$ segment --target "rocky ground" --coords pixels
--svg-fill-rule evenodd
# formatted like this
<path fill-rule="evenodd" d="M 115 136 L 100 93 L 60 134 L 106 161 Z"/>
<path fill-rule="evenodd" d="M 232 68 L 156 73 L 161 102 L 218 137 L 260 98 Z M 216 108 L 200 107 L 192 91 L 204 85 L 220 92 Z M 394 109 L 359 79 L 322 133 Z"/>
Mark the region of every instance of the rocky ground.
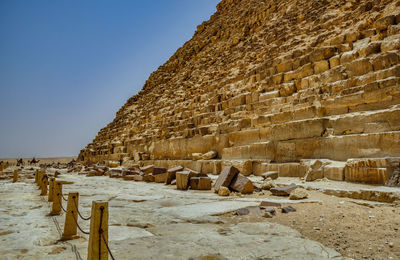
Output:
<path fill-rule="evenodd" d="M 362 201 L 346 198 L 338 198 L 307 189 L 308 199 L 292 201 L 285 198 L 273 196 L 267 191 L 251 195 L 242 195 L 232 194 L 228 197 L 220 197 L 209 191 L 178 191 L 174 187 L 161 184 L 128 181 L 105 177 L 88 177 L 74 173 L 69 174 L 63 173 L 58 179 L 74 182 L 63 186 L 63 193 L 80 192 L 79 206 L 83 215 L 89 216 L 92 200 L 104 200 L 109 202 L 109 241 L 111 249 L 116 259 L 164 259 L 342 259 L 341 255 L 357 259 L 400 259 L 400 241 L 398 233 L 400 208 L 395 204 Z M 62 259 L 87 258 L 88 236 L 79 232 L 80 238 L 66 242 L 58 242 L 57 222 L 62 232 L 65 215 L 51 217 L 47 215 L 50 209 L 45 197 L 40 197 L 33 179 L 33 171 L 27 171 L 18 183 L 11 183 L 10 179 L 0 180 L 0 259 Z M 237 210 L 245 207 L 258 206 L 261 201 L 281 202 L 282 206 L 292 205 L 297 211 L 284 214 L 276 207 L 276 215 L 271 218 L 266 218 L 253 213 L 237 216 Z M 89 221 L 79 220 L 83 230 L 89 230 Z M 52 174 L 56 170 L 50 169 L 48 173 Z"/>

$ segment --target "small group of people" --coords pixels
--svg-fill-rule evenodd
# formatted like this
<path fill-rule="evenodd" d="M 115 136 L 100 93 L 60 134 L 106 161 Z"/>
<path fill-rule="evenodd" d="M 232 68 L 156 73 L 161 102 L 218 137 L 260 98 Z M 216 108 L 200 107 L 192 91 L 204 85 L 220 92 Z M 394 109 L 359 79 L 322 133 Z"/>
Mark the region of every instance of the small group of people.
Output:
<path fill-rule="evenodd" d="M 31 165 L 31 164 L 35 164 L 39 163 L 40 160 L 35 159 L 35 157 L 33 157 L 32 160 L 28 160 L 28 164 Z M 17 166 L 23 166 L 24 164 L 24 162 L 22 158 L 18 159 L 17 160 Z"/>

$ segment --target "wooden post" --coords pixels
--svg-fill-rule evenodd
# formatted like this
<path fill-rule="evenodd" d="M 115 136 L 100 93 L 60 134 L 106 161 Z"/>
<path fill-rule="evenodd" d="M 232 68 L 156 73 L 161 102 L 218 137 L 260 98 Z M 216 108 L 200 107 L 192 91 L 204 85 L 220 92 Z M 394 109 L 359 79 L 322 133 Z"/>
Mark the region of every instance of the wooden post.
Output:
<path fill-rule="evenodd" d="M 51 177 L 49 182 L 49 186 L 48 201 L 51 202 L 53 201 L 54 193 L 55 189 L 54 185 L 55 187 L 55 178 L 53 177 Z"/>
<path fill-rule="evenodd" d="M 59 215 L 61 214 L 62 192 L 62 183 L 55 181 L 54 190 L 53 201 L 52 205 L 52 209 L 50 213 L 50 215 Z"/>
<path fill-rule="evenodd" d="M 18 181 L 18 170 L 14 170 L 13 175 L 13 181 L 14 183 Z"/>
<path fill-rule="evenodd" d="M 36 170 L 35 175 L 35 183 L 38 184 L 38 174 L 39 170 Z"/>
<path fill-rule="evenodd" d="M 42 178 L 41 193 L 40 195 L 43 196 L 47 195 L 48 178 L 47 174 L 43 174 Z"/>
<path fill-rule="evenodd" d="M 38 170 L 38 178 L 37 185 L 40 187 L 37 189 L 41 189 L 42 181 L 42 177 L 44 173 L 40 170 Z"/>
<path fill-rule="evenodd" d="M 66 214 L 64 227 L 64 231 L 62 235 L 61 240 L 70 240 L 78 237 L 77 234 L 78 209 L 79 193 L 69 193 L 68 196 L 67 210 Z"/>
<path fill-rule="evenodd" d="M 108 260 L 108 251 L 104 239 L 108 244 L 108 202 L 97 201 L 93 201 L 92 204 L 91 216 L 90 225 L 90 232 L 88 250 L 88 260 L 97 260 L 99 259 L 104 260 Z M 101 229 L 103 233 L 103 236 L 100 231 Z"/>

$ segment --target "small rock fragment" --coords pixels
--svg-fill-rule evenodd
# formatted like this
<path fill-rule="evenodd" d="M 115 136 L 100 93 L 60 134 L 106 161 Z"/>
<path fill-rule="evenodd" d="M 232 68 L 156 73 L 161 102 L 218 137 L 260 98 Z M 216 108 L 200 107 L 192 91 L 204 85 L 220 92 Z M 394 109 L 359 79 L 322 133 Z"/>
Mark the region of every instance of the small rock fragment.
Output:
<path fill-rule="evenodd" d="M 236 211 L 236 215 L 240 216 L 244 215 L 248 215 L 250 212 L 251 211 L 247 208 L 242 208 L 237 210 Z"/>
<path fill-rule="evenodd" d="M 280 207 L 281 205 L 280 203 L 268 201 L 263 201 L 260 203 L 260 207 Z"/>
<path fill-rule="evenodd" d="M 281 210 L 282 214 L 283 213 L 295 212 L 297 210 L 291 206 L 285 206 L 287 207 L 283 207 Z"/>
<path fill-rule="evenodd" d="M 222 187 L 224 186 L 220 187 L 219 192 L 218 190 L 218 195 L 221 196 L 229 196 L 230 194 L 230 190 L 226 187 Z"/>

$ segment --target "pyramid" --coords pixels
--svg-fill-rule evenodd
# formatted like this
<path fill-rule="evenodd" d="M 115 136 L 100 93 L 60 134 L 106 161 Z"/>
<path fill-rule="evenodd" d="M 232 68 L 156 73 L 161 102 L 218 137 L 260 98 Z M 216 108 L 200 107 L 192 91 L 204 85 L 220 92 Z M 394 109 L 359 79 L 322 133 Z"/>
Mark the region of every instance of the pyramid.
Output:
<path fill-rule="evenodd" d="M 188 41 L 164 64 L 151 74 L 139 93 L 130 98 L 116 114 L 115 119 L 100 131 L 94 140 L 79 152 L 79 160 L 85 163 L 153 164 L 162 167 L 181 165 L 201 172 L 218 174 L 224 166 L 233 165 L 245 175 L 260 175 L 267 171 L 278 171 L 280 176 L 304 177 L 310 179 L 326 177 L 335 180 L 385 184 L 399 165 L 400 143 L 400 1 L 383 0 L 369 1 L 319 0 L 223 0 L 218 4 L 216 13 L 198 27 L 192 38 Z"/>

